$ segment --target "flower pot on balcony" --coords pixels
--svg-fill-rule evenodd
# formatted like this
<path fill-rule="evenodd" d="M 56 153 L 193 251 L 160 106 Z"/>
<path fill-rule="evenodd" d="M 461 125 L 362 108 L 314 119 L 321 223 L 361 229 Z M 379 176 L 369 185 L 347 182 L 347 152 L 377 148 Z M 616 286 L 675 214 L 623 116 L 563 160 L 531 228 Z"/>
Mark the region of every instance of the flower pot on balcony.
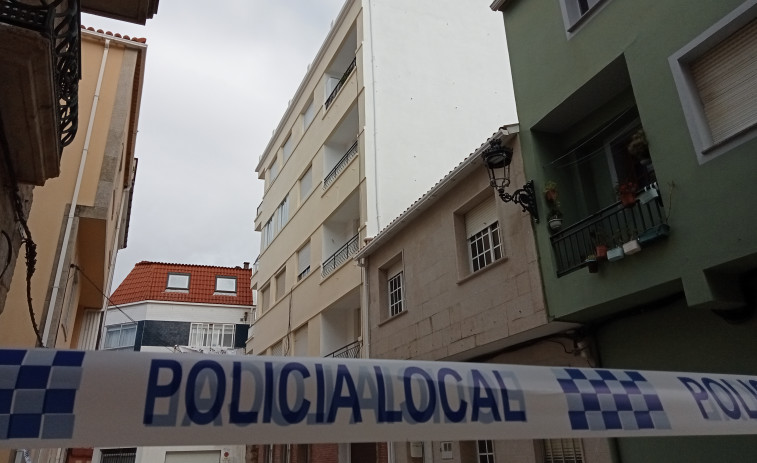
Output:
<path fill-rule="evenodd" d="M 598 244 L 595 248 L 595 252 L 596 258 L 599 261 L 606 260 L 607 258 L 607 254 L 608 248 L 606 245 L 602 244 Z"/>
<path fill-rule="evenodd" d="M 613 248 L 612 248 L 607 251 L 607 257 L 608 261 L 613 262 L 622 259 L 625 255 L 623 248 L 623 246 L 617 246 Z"/>
<path fill-rule="evenodd" d="M 549 219 L 548 223 L 550 230 L 554 231 L 558 231 L 562 226 L 562 218 L 558 217 L 554 217 Z"/>
<path fill-rule="evenodd" d="M 641 251 L 641 247 L 637 239 L 633 239 L 623 244 L 622 249 L 625 255 L 632 255 Z"/>
<path fill-rule="evenodd" d="M 660 224 L 650 228 L 641 233 L 638 238 L 638 241 L 641 246 L 647 246 L 661 239 L 668 237 L 670 233 L 670 229 L 669 225 L 665 224 Z"/>
<path fill-rule="evenodd" d="M 625 192 L 620 194 L 619 193 L 619 198 L 622 205 L 626 208 L 630 207 L 634 205 L 636 201 L 636 198 L 634 194 L 629 192 Z"/>
<path fill-rule="evenodd" d="M 589 255 L 585 260 L 586 265 L 589 271 L 589 273 L 597 273 L 598 271 L 598 263 L 597 259 L 595 255 Z"/>
<path fill-rule="evenodd" d="M 659 195 L 659 191 L 654 186 L 649 186 L 639 194 L 637 198 L 641 204 L 645 204 L 660 196 Z"/>

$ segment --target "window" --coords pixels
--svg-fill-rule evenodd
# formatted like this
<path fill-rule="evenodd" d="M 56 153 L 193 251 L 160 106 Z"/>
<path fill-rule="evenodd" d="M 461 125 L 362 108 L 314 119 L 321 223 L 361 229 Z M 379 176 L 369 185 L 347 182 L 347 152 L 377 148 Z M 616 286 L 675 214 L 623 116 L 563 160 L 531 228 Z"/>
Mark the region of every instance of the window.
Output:
<path fill-rule="evenodd" d="M 260 290 L 261 309 L 261 313 L 265 312 L 270 306 L 270 285 L 267 285 Z"/>
<path fill-rule="evenodd" d="M 562 0 L 561 5 L 563 15 L 567 31 L 572 32 L 578 27 L 585 17 L 589 16 L 604 0 Z"/>
<path fill-rule="evenodd" d="M 106 327 L 105 339 L 104 344 L 104 349 L 112 349 L 116 350 L 123 349 L 133 349 L 135 344 L 137 327 L 136 322 L 127 324 L 113 325 Z"/>
<path fill-rule="evenodd" d="M 443 441 L 445 442 L 441 442 L 440 453 L 441 451 L 441 457 L 444 461 L 445 460 L 453 459 L 453 443 L 450 441 Z"/>
<path fill-rule="evenodd" d="M 549 439 L 543 441 L 544 445 L 544 463 L 584 463 L 583 451 L 580 439 Z"/>
<path fill-rule="evenodd" d="M 306 171 L 300 179 L 299 184 L 300 182 L 300 203 L 309 195 L 312 190 L 312 166 L 309 166 Z"/>
<path fill-rule="evenodd" d="M 392 317 L 397 315 L 404 311 L 403 288 L 403 272 L 401 271 L 388 279 L 389 305 L 389 315 Z"/>
<path fill-rule="evenodd" d="M 192 323 L 190 330 L 189 347 L 223 347 L 234 348 L 234 340 L 235 324 L 196 323 Z"/>
<path fill-rule="evenodd" d="M 228 276 L 216 276 L 215 291 L 223 293 L 236 293 L 237 285 L 237 278 Z"/>
<path fill-rule="evenodd" d="M 283 346 L 283 340 L 280 340 L 280 341 L 274 344 L 271 348 L 270 356 L 282 356 L 284 355 Z"/>
<path fill-rule="evenodd" d="M 493 441 L 489 440 L 478 440 L 477 443 L 477 459 L 478 463 L 495 463 L 495 457 L 494 452 Z"/>
<path fill-rule="evenodd" d="M 275 215 L 276 221 L 275 219 L 274 234 L 275 234 L 282 230 L 284 226 L 288 221 L 289 215 L 289 196 L 287 195 L 277 208 Z"/>
<path fill-rule="evenodd" d="M 282 148 L 283 157 L 284 163 L 290 157 L 293 151 L 294 145 L 294 141 L 292 136 L 291 133 L 285 142 Z"/>
<path fill-rule="evenodd" d="M 308 325 L 306 324 L 294 332 L 294 355 L 297 356 L 303 357 L 308 355 Z"/>
<path fill-rule="evenodd" d="M 310 242 L 308 241 L 298 252 L 298 270 L 297 281 L 301 280 L 310 273 Z"/>
<path fill-rule="evenodd" d="M 279 168 L 278 163 L 276 158 L 274 158 L 274 159 L 270 166 L 269 167 L 269 174 L 270 182 L 272 183 L 277 177 L 279 172 Z"/>
<path fill-rule="evenodd" d="M 101 457 L 100 459 L 101 463 L 133 463 L 136 459 L 136 448 L 118 448 L 114 449 L 100 449 Z"/>
<path fill-rule="evenodd" d="M 316 106 L 314 103 L 314 99 L 311 98 L 303 114 L 303 129 L 307 129 L 313 120 L 315 116 L 316 112 Z"/>
<path fill-rule="evenodd" d="M 496 211 L 496 204 L 493 199 L 488 199 L 475 207 L 465 215 L 465 219 L 466 235 L 468 239 L 469 256 L 471 260 L 471 271 L 475 272 L 502 258 L 503 254 Z"/>
<path fill-rule="evenodd" d="M 275 279 L 276 283 L 276 299 L 277 301 L 284 297 L 285 292 L 286 276 L 286 268 L 280 272 L 280 273 L 276 275 Z"/>
<path fill-rule="evenodd" d="M 757 3 L 753 0 L 746 2 L 669 58 L 674 77 L 699 162 L 703 163 L 754 137 L 757 124 L 757 86 L 754 79 L 757 74 L 757 63 L 754 59 L 757 48 Z"/>
<path fill-rule="evenodd" d="M 180 273 L 168 273 L 166 289 L 171 290 L 188 290 L 189 286 L 190 274 Z"/>

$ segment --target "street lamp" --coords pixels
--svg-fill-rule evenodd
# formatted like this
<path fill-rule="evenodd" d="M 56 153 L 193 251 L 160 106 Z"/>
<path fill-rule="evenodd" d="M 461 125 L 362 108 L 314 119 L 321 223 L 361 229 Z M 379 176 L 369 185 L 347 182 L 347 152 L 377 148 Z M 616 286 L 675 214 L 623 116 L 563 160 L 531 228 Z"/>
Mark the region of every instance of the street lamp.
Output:
<path fill-rule="evenodd" d="M 504 190 L 510 185 L 510 166 L 513 156 L 513 148 L 506 146 L 502 146 L 501 141 L 497 139 L 490 142 L 488 148 L 482 152 L 481 156 L 488 173 L 490 180 L 490 184 L 497 192 L 501 199 L 505 202 L 512 202 L 521 206 L 524 212 L 529 212 L 535 224 L 539 222 L 533 180 L 529 180 L 522 188 L 515 190 L 511 195 Z"/>

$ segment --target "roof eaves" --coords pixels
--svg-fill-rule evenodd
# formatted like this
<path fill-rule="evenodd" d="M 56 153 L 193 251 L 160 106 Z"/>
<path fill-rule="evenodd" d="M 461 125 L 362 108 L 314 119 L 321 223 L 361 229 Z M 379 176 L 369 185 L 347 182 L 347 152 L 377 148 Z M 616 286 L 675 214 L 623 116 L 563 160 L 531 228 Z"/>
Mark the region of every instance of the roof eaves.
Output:
<path fill-rule="evenodd" d="M 511 124 L 503 126 L 473 152 L 468 155 L 463 161 L 438 182 L 428 191 L 383 229 L 355 255 L 354 259 L 358 260 L 371 254 L 377 249 L 380 244 L 386 241 L 402 230 L 408 222 L 437 202 L 459 176 L 466 175 L 472 170 L 472 166 L 479 166 L 481 152 L 488 148 L 490 143 L 495 140 L 503 140 L 513 138 L 519 131 L 519 124 Z"/>

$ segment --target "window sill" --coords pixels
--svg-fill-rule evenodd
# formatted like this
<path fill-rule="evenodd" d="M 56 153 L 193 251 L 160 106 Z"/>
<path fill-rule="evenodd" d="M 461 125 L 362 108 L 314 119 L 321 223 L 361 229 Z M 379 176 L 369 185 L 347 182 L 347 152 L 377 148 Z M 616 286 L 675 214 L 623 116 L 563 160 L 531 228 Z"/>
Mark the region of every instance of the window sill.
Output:
<path fill-rule="evenodd" d="M 406 309 L 396 315 L 390 317 L 383 320 L 379 322 L 378 326 L 380 327 L 393 321 L 399 318 L 408 313 L 408 309 Z"/>
<path fill-rule="evenodd" d="M 490 270 L 494 268 L 499 266 L 508 260 L 507 256 L 502 258 L 483 268 L 469 274 L 459 279 L 456 283 L 458 285 L 464 284 L 468 281 L 473 279 Z"/>

